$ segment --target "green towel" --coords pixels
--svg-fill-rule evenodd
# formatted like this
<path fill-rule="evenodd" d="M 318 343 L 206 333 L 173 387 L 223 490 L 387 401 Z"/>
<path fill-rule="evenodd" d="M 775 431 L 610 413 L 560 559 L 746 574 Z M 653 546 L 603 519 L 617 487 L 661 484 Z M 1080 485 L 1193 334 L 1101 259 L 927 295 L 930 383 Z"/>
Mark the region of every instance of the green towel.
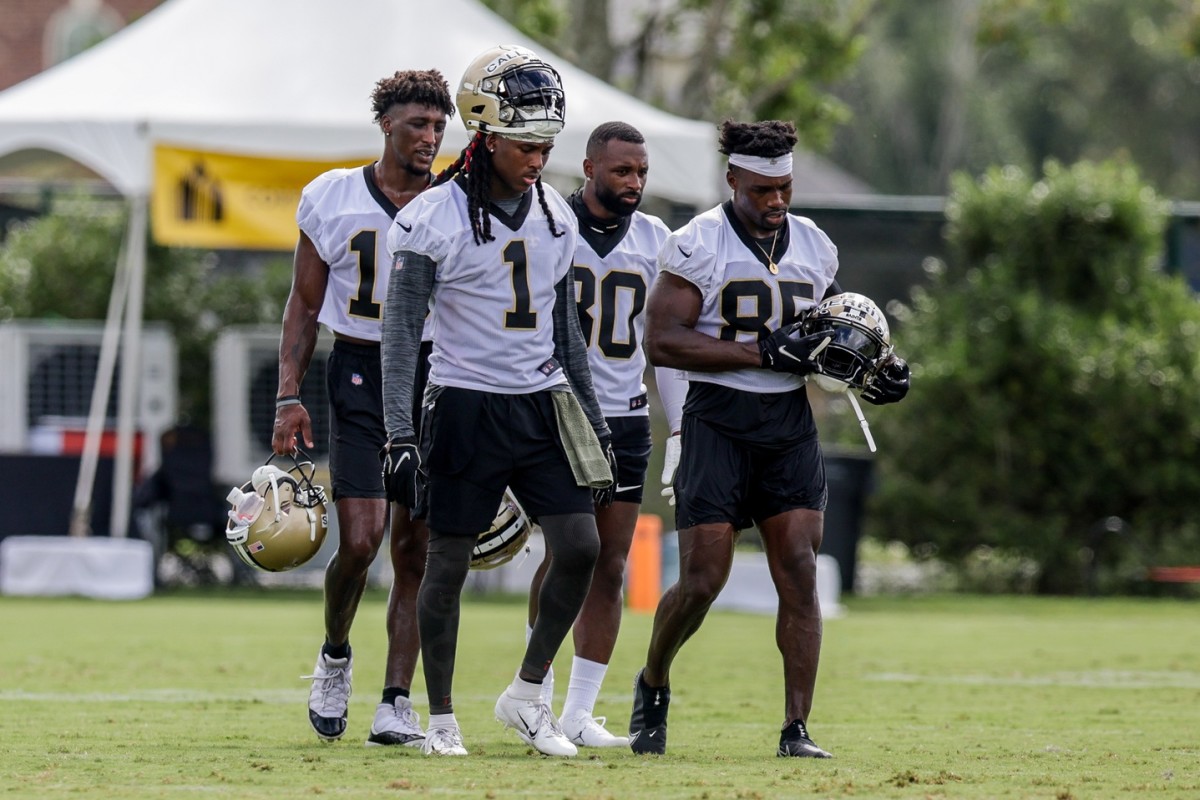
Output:
<path fill-rule="evenodd" d="M 552 391 L 560 438 L 578 486 L 593 488 L 605 488 L 612 484 L 614 477 L 611 473 L 606 456 L 591 425 L 573 392 L 567 391 Z"/>

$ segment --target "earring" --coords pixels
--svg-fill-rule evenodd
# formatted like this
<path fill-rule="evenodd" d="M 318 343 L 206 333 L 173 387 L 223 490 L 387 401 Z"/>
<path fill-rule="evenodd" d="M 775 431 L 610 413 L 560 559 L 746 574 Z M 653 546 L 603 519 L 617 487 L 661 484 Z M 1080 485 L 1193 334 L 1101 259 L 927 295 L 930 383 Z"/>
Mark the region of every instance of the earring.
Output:
<path fill-rule="evenodd" d="M 392 132 L 388 131 L 384 133 L 386 137 L 390 137 Z"/>

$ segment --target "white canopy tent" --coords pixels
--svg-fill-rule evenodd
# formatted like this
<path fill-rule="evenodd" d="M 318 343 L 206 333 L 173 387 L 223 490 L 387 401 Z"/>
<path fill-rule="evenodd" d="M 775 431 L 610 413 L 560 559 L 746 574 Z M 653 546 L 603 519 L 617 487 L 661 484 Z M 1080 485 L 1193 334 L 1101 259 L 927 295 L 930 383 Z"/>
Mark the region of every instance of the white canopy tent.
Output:
<path fill-rule="evenodd" d="M 439 68 L 454 88 L 464 68 L 479 52 L 500 43 L 523 44 L 538 52 L 560 70 L 567 95 L 567 124 L 557 143 L 549 169 L 559 175 L 580 176 L 585 143 L 594 126 L 609 119 L 630 122 L 647 137 L 652 169 L 649 191 L 659 197 L 703 207 L 716 201 L 720 192 L 715 125 L 672 116 L 614 88 L 550 53 L 474 0 L 440 0 L 435 4 L 406 0 L 289 0 L 170 0 L 101 44 L 0 94 L 0 155 L 24 148 L 43 148 L 63 153 L 93 169 L 128 197 L 146 193 L 152 183 L 150 151 L 156 141 L 213 151 L 319 160 L 378 155 L 381 135 L 371 119 L 369 96 L 376 80 L 398 69 Z M 467 143 L 465 129 L 455 122 L 448 129 L 443 152 L 454 152 Z"/>
<path fill-rule="evenodd" d="M 652 170 L 647 193 L 669 200 L 704 207 L 715 203 L 723 193 L 714 125 L 672 116 L 615 89 L 542 48 L 473 0 L 440 0 L 435 4 L 406 0 L 289 0 L 168 0 L 163 5 L 97 46 L 0 94 L 0 156 L 33 147 L 62 153 L 95 171 L 129 199 L 131 212 L 124 257 L 118 270 L 100 360 L 101 374 L 115 362 L 118 327 L 123 341 L 112 525 L 114 537 L 128 531 L 132 468 L 133 410 L 136 400 L 144 268 L 144 242 L 155 145 L 161 143 L 216 152 L 312 160 L 369 159 L 379 153 L 382 139 L 369 111 L 369 95 L 376 81 L 398 69 L 439 68 L 454 88 L 464 68 L 481 51 L 500 43 L 524 44 L 559 68 L 567 95 L 567 122 L 548 168 L 549 174 L 579 178 L 587 136 L 596 124 L 613 119 L 634 124 L 647 138 Z M 76 497 L 76 533 L 84 534 L 109 382 L 103 374 L 96 382 Z M 455 121 L 448 129 L 442 153 L 456 152 L 468 141 L 463 127 Z"/>

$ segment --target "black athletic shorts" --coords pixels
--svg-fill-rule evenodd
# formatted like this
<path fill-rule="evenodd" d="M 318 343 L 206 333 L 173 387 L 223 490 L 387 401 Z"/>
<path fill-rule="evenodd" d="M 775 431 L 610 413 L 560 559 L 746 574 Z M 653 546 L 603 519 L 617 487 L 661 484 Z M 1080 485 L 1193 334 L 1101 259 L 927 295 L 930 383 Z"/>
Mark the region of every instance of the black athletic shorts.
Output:
<path fill-rule="evenodd" d="M 526 512 L 533 517 L 573 513 L 594 513 L 591 489 L 577 485 L 560 441 L 551 392 L 509 395 L 446 387 L 435 392 L 426 410 L 423 434 L 423 468 L 427 477 L 425 510 L 428 527 L 440 534 L 477 536 L 493 524 L 506 486 L 510 487 Z"/>
<path fill-rule="evenodd" d="M 330 405 L 329 460 L 333 501 L 343 498 L 382 498 L 386 496 L 382 480 L 382 469 L 379 452 L 387 440 L 382 407 L 382 384 L 380 346 L 376 344 L 361 344 L 335 339 L 326 370 L 326 382 Z M 421 401 L 428 374 L 431 343 L 422 342 L 414 396 L 414 420 L 420 420 Z"/>
<path fill-rule="evenodd" d="M 681 529 L 709 523 L 732 523 L 737 530 L 748 528 L 751 524 L 794 509 L 824 510 L 827 500 L 827 488 L 821 447 L 804 390 L 777 394 L 752 393 L 695 381 L 691 383 L 682 423 L 681 458 L 674 485 L 676 500 L 676 526 Z"/>
<path fill-rule="evenodd" d="M 612 441 L 617 463 L 616 487 L 614 501 L 628 502 L 640 504 L 643 499 L 643 492 L 652 446 L 651 430 L 649 416 L 607 417 L 606 421 L 612 433 Z"/>

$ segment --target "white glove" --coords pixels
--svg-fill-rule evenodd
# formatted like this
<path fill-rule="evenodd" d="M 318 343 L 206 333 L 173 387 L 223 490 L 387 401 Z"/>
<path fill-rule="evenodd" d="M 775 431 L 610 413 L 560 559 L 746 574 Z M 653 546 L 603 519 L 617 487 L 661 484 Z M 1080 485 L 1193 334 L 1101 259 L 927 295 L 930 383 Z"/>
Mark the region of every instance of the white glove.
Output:
<path fill-rule="evenodd" d="M 678 432 L 668 437 L 665 443 L 665 452 L 664 465 L 661 480 L 665 487 L 660 494 L 669 499 L 669 505 L 674 506 L 675 502 L 673 483 L 680 459 L 681 451 L 681 436 Z"/>

